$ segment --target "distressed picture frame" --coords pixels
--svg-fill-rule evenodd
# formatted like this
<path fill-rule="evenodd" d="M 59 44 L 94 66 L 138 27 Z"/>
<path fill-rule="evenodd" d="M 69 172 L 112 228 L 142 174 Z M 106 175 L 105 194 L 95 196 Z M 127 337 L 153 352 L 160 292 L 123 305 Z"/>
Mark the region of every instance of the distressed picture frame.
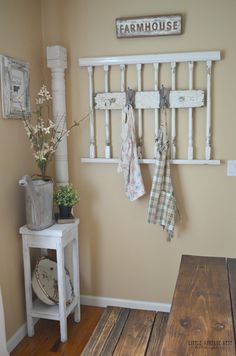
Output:
<path fill-rule="evenodd" d="M 3 119 L 17 119 L 22 118 L 23 114 L 28 116 L 30 113 L 30 105 L 29 82 L 29 65 L 27 62 L 10 57 L 1 54 L 0 59 L 1 88 L 2 115 Z"/>

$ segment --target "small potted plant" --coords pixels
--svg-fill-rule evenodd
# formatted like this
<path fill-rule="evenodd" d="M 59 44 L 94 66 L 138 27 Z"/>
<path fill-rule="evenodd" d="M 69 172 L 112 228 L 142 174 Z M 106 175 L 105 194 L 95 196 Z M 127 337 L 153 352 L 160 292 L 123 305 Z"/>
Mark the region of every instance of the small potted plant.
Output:
<path fill-rule="evenodd" d="M 59 208 L 59 212 L 60 218 L 70 218 L 71 216 L 71 211 L 72 207 L 76 205 L 79 201 L 80 200 L 79 195 L 73 187 L 72 184 L 66 184 L 68 185 L 58 186 L 56 189 L 54 195 L 54 199 L 57 204 Z"/>

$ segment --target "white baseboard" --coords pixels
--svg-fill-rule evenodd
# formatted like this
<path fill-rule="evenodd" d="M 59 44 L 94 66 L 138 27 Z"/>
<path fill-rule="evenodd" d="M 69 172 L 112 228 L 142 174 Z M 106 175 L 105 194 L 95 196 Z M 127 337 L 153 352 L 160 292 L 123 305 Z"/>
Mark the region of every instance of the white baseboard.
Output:
<path fill-rule="evenodd" d="M 84 305 L 102 307 L 112 306 L 123 307 L 134 309 L 150 310 L 166 312 L 169 312 L 171 306 L 170 304 L 154 302 L 141 301 L 124 299 L 101 297 L 85 295 L 81 295 L 81 304 Z M 14 349 L 27 334 L 27 326 L 25 322 L 17 331 L 7 342 L 7 349 L 10 354 Z M 35 319 L 35 323 L 39 320 Z"/>
<path fill-rule="evenodd" d="M 25 322 L 16 332 L 7 342 L 7 349 L 9 353 L 13 351 L 14 349 L 21 341 L 27 334 L 27 325 Z M 34 324 L 36 324 L 37 323 L 39 319 L 38 318 L 34 318 Z"/>
<path fill-rule="evenodd" d="M 7 342 L 7 349 L 9 353 L 13 351 L 13 350 L 20 342 L 26 335 L 27 333 L 27 327 L 25 322 L 17 331 Z"/>
<path fill-rule="evenodd" d="M 85 295 L 81 295 L 81 304 L 84 305 L 102 307 L 113 306 L 130 308 L 135 309 L 150 310 L 166 312 L 169 312 L 170 310 L 171 305 L 170 304 L 154 302 L 141 301 L 124 299 L 110 298 L 104 297 L 100 297 Z"/>

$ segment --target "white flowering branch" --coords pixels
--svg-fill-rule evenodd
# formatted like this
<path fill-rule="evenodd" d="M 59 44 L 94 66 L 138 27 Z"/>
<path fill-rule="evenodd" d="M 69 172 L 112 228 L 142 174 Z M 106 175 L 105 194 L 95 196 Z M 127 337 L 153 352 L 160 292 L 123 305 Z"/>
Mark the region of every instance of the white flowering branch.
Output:
<path fill-rule="evenodd" d="M 42 178 L 45 179 L 46 175 L 46 171 L 48 164 L 51 160 L 59 144 L 64 136 L 69 136 L 70 132 L 75 126 L 79 126 L 82 121 L 86 119 L 89 115 L 89 113 L 83 118 L 78 121 L 74 121 L 72 125 L 67 130 L 65 124 L 64 117 L 57 121 L 56 123 L 50 119 L 50 111 L 49 102 L 52 98 L 50 94 L 45 85 L 43 85 L 38 94 L 36 100 L 36 110 L 34 114 L 36 115 L 36 119 L 35 126 L 32 122 L 31 117 L 24 115 L 24 111 L 22 109 L 23 120 L 24 126 L 32 148 L 34 152 L 33 155 L 41 172 Z M 62 129 L 61 126 L 62 121 L 63 122 Z M 47 111 L 45 114 L 45 109 Z"/>

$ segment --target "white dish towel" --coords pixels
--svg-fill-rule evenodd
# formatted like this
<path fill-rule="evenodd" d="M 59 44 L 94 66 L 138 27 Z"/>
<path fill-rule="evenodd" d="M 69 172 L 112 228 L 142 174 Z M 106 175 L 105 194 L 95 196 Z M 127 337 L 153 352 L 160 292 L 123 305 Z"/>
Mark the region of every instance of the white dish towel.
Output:
<path fill-rule="evenodd" d="M 135 138 L 135 126 L 133 110 L 132 105 L 128 103 L 125 107 L 122 112 L 122 128 L 121 137 L 122 141 L 120 159 L 118 167 L 118 172 L 123 172 L 125 184 L 125 191 L 127 196 L 130 201 L 133 201 L 145 194 L 145 190 L 138 160 L 137 150 Z"/>

